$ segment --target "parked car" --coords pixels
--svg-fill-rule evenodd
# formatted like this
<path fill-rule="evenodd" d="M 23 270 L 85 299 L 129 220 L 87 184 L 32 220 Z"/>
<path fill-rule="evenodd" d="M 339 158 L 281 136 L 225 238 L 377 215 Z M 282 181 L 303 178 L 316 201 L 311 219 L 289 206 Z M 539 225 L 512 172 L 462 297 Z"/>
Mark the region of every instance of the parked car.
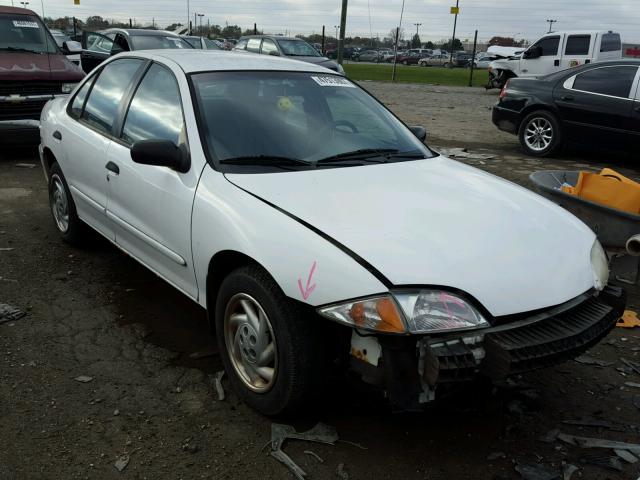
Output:
<path fill-rule="evenodd" d="M 59 48 L 62 49 L 66 41 L 67 45 L 72 45 L 70 48 L 74 50 L 75 53 L 66 55 L 69 60 L 76 65 L 80 67 L 81 60 L 80 58 L 81 44 L 77 42 L 72 43 L 74 44 L 68 43 L 73 41 L 68 35 L 63 32 L 59 30 L 53 29 L 49 29 L 50 32 Z"/>
<path fill-rule="evenodd" d="M 452 68 L 456 67 L 465 68 L 470 67 L 473 56 L 470 54 L 462 52 L 457 52 L 459 53 L 454 53 L 453 62 L 449 66 Z"/>
<path fill-rule="evenodd" d="M 609 31 L 595 31 L 552 32 L 545 35 L 521 53 L 507 58 L 494 61 L 489 67 L 489 87 L 502 88 L 507 80 L 514 77 L 527 78 L 536 78 L 573 67 L 585 64 L 622 59 L 622 47 L 620 34 Z M 495 51 L 495 47 L 490 47 L 489 51 Z"/>
<path fill-rule="evenodd" d="M 216 42 L 207 38 L 199 36 L 183 36 L 182 38 L 188 42 L 192 47 L 196 49 L 209 50 L 223 50 L 223 48 Z"/>
<path fill-rule="evenodd" d="M 238 51 L 257 53 L 274 56 L 281 56 L 290 57 L 296 60 L 322 66 L 344 75 L 344 69 L 340 64 L 323 56 L 319 53 L 307 42 L 299 38 L 278 36 L 260 35 L 243 36 L 233 50 Z"/>
<path fill-rule="evenodd" d="M 432 55 L 434 56 L 419 59 L 418 65 L 426 67 L 427 66 L 440 66 L 449 67 L 450 63 L 450 54 L 440 54 L 438 55 Z"/>
<path fill-rule="evenodd" d="M 493 57 L 489 56 L 482 56 L 480 57 L 476 57 L 476 59 L 474 62 L 474 67 L 480 69 L 487 69 L 492 61 L 493 61 Z"/>
<path fill-rule="evenodd" d="M 343 58 L 347 60 L 353 60 L 357 62 L 360 51 L 360 49 L 356 47 L 344 47 Z M 338 53 L 336 48 L 334 48 L 326 51 L 326 56 L 331 59 L 337 59 L 337 55 Z"/>
<path fill-rule="evenodd" d="M 66 58 L 65 54 L 80 53 L 73 51 L 74 45 L 64 41 L 60 48 L 47 28 L 35 12 L 27 9 L 0 6 L 0 132 L 3 144 L 36 140 L 39 136 L 36 123 L 28 121 L 39 120 L 43 105 L 52 98 L 70 93 L 84 76 L 83 72 Z"/>
<path fill-rule="evenodd" d="M 398 55 L 397 59 L 397 63 L 401 63 L 404 65 L 417 65 L 420 59 L 423 58 L 423 54 L 421 54 L 414 52 L 405 52 Z M 393 58 L 391 61 L 393 62 Z"/>
<path fill-rule="evenodd" d="M 539 79 L 510 79 L 502 91 L 498 103 L 493 110 L 493 123 L 500 129 L 518 136 L 523 149 L 529 154 L 535 156 L 546 156 L 557 152 L 566 142 L 575 141 L 585 144 L 608 145 L 633 151 L 637 149 L 640 132 L 640 94 L 637 90 L 640 60 L 623 60 L 612 62 L 600 62 L 562 71 Z"/>
<path fill-rule="evenodd" d="M 130 29 L 115 28 L 97 32 L 83 32 L 82 45 L 81 64 L 84 71 L 88 73 L 109 57 L 122 52 L 143 50 L 168 49 L 193 49 L 192 45 L 182 37 L 170 32 L 160 30 Z"/>
<path fill-rule="evenodd" d="M 367 50 L 360 52 L 357 61 L 366 62 L 373 62 L 378 63 L 382 61 L 383 56 L 380 51 L 374 50 Z"/>
<path fill-rule="evenodd" d="M 52 100 L 43 111 L 41 152 L 55 227 L 65 241 L 79 244 L 88 225 L 206 309 L 216 332 L 220 353 L 230 384 L 245 402 L 264 414 L 275 415 L 305 406 L 323 384 L 328 367 L 349 366 L 386 391 L 393 405 L 415 409 L 457 382 L 469 380 L 481 373 L 496 380 L 574 357 L 600 340 L 614 327 L 626 304 L 623 289 L 608 287 L 608 260 L 593 231 L 565 210 L 510 182 L 436 154 L 424 144 L 425 128 L 409 128 L 355 83 L 323 67 L 279 57 L 217 52 L 167 50 L 119 54 L 92 72 L 69 99 Z"/>

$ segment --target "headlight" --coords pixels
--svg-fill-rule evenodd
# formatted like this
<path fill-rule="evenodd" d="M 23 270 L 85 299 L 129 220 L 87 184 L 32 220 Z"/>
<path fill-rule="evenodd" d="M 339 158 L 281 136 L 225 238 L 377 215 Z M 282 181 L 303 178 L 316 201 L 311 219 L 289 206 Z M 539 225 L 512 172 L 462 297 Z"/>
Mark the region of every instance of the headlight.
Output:
<path fill-rule="evenodd" d="M 591 264 L 594 277 L 594 285 L 597 290 L 602 290 L 607 285 L 609 278 L 609 268 L 607 255 L 599 241 L 596 239 L 592 247 L 590 254 Z"/>
<path fill-rule="evenodd" d="M 338 73 L 345 75 L 345 71 L 342 65 L 341 64 L 337 64 L 337 69 Z"/>
<path fill-rule="evenodd" d="M 427 334 L 458 330 L 472 329 L 490 326 L 479 311 L 462 298 L 454 294 L 437 290 L 424 290 L 415 292 L 401 293 L 395 293 L 393 297 L 389 295 L 366 299 L 356 300 L 335 306 L 326 307 L 319 309 L 319 313 L 325 317 L 358 328 L 385 333 L 398 333 Z"/>
<path fill-rule="evenodd" d="M 75 89 L 78 84 L 79 83 L 63 83 L 62 86 L 62 93 L 66 94 L 70 93 Z"/>
<path fill-rule="evenodd" d="M 461 297 L 448 292 L 436 290 L 424 290 L 411 293 L 399 293 L 395 296 L 405 315 L 409 329 L 413 333 L 430 333 L 486 327 L 490 325 L 478 310 Z"/>

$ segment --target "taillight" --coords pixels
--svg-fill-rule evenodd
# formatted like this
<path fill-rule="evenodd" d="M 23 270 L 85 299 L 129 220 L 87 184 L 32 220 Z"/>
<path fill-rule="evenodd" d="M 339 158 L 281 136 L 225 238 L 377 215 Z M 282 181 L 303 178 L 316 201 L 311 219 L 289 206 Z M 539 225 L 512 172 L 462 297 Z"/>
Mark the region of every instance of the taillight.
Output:
<path fill-rule="evenodd" d="M 505 97 L 506 97 L 509 80 L 507 80 L 499 95 L 499 99 L 501 100 Z"/>

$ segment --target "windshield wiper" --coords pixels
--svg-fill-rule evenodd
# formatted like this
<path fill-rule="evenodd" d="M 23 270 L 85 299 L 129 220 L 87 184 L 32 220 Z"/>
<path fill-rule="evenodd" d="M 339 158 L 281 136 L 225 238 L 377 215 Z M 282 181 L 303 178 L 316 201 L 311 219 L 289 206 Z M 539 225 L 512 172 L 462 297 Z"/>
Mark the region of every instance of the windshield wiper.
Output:
<path fill-rule="evenodd" d="M 243 156 L 224 159 L 219 161 L 220 164 L 237 165 L 248 165 L 271 166 L 311 166 L 311 163 L 303 160 L 289 157 L 265 155 L 256 155 L 254 156 Z"/>
<path fill-rule="evenodd" d="M 1 51 L 22 52 L 39 54 L 43 54 L 45 52 L 28 49 L 12 47 L 8 46 L 9 47 L 4 47 L 0 48 Z"/>
<path fill-rule="evenodd" d="M 396 149 L 360 149 L 353 151 L 344 153 L 328 157 L 317 161 L 316 164 L 336 163 L 348 160 L 370 160 L 381 157 L 385 159 L 385 160 L 377 162 L 384 163 L 391 154 L 396 154 L 401 153 Z"/>

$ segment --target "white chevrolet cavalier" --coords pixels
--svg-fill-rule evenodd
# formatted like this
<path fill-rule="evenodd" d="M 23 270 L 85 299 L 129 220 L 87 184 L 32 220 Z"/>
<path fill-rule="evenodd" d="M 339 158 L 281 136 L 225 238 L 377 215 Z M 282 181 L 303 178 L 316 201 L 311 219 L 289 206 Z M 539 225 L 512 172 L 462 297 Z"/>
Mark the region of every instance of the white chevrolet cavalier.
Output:
<path fill-rule="evenodd" d="M 222 358 L 232 386 L 247 404 L 268 415 L 293 410 L 314 395 L 331 365 L 347 366 L 387 391 L 392 404 L 409 410 L 434 399 L 438 391 L 481 374 L 496 379 L 571 358 L 606 336 L 625 307 L 624 292 L 608 285 L 607 257 L 593 233 L 575 217 L 526 189 L 439 155 L 423 144 L 425 129 L 408 127 L 358 85 L 322 67 L 283 58 L 215 52 L 162 50 L 120 54 L 90 73 L 69 98 L 49 101 L 41 118 L 41 159 L 49 183 L 51 212 L 63 240 L 78 243 L 86 226 L 91 227 L 206 309 L 217 334 Z"/>

